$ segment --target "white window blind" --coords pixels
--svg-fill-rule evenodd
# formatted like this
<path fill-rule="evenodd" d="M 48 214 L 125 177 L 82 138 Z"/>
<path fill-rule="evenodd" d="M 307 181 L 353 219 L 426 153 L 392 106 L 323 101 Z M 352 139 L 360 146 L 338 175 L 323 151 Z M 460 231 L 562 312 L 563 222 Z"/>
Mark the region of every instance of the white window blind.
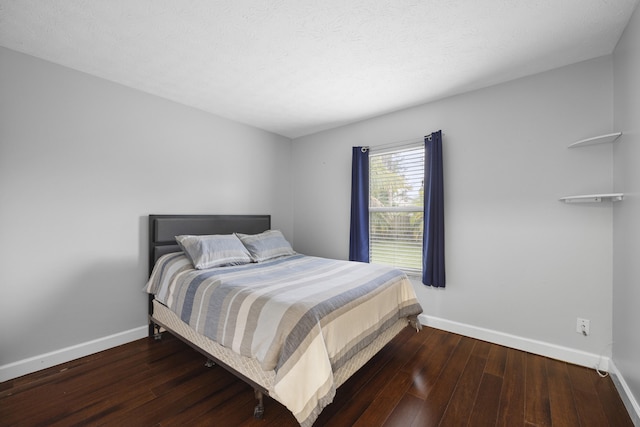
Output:
<path fill-rule="evenodd" d="M 424 181 L 424 144 L 413 147 L 378 153 L 370 151 L 370 180 L 369 215 L 370 262 L 394 266 L 409 272 L 419 273 L 422 268 L 422 252 Z"/>

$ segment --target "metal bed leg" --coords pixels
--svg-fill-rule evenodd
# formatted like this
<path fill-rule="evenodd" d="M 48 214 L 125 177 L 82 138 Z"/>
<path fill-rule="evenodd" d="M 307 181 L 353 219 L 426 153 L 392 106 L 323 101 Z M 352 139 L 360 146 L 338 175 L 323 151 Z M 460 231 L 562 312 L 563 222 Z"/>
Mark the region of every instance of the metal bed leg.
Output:
<path fill-rule="evenodd" d="M 419 332 L 422 328 L 422 326 L 417 316 L 411 316 L 409 319 L 409 324 L 411 327 L 416 329 L 416 332 Z"/>
<path fill-rule="evenodd" d="M 260 390 L 256 389 L 255 390 L 255 396 L 257 400 L 258 398 L 258 402 L 254 410 L 254 418 L 258 419 L 262 418 L 264 413 L 263 394 Z"/>
<path fill-rule="evenodd" d="M 153 337 L 156 341 L 158 341 L 162 339 L 162 335 L 160 329 L 161 331 L 161 326 L 157 324 L 155 324 L 154 322 L 153 327 L 155 330 Z"/>

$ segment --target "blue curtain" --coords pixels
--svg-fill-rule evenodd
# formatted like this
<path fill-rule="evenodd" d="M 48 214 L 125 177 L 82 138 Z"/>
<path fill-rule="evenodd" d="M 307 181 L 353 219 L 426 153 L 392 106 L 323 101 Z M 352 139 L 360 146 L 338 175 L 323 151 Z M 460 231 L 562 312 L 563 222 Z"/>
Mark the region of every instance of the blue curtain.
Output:
<path fill-rule="evenodd" d="M 445 287 L 446 280 L 445 275 L 444 230 L 444 201 L 443 178 L 442 139 L 441 130 L 425 137 L 425 161 L 424 218 L 422 282 L 426 285 L 436 287 Z"/>
<path fill-rule="evenodd" d="M 351 205 L 350 240 L 349 253 L 349 261 L 369 262 L 369 215 L 368 210 L 369 200 L 369 154 L 368 147 L 353 147 L 352 154 L 352 172 Z"/>

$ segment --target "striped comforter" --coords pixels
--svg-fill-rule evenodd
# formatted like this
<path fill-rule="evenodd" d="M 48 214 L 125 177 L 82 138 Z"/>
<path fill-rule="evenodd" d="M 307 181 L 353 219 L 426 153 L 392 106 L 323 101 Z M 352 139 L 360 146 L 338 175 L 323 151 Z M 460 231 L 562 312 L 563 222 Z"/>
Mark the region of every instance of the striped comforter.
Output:
<path fill-rule="evenodd" d="M 255 358 L 265 370 L 275 370 L 275 383 L 269 393 L 291 411 L 302 426 L 311 426 L 324 407 L 332 401 L 335 391 L 332 373 L 351 357 L 375 339 L 379 333 L 401 318 L 415 316 L 422 312 L 409 280 L 403 272 L 381 266 L 298 255 L 290 256 L 260 263 L 200 270 L 195 270 L 182 252 L 163 256 L 157 263 L 146 289 L 198 332 L 244 356 Z"/>

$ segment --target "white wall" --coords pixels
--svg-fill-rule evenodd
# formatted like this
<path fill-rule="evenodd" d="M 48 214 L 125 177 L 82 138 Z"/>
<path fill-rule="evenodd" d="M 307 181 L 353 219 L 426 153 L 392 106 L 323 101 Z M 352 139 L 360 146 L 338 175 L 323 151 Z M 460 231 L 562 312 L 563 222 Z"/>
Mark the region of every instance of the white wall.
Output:
<path fill-rule="evenodd" d="M 272 226 L 292 238 L 292 206 L 290 177 L 291 143 L 289 139 L 224 119 L 0 47 L 0 261 L 0 367 L 26 359 L 146 325 L 147 299 L 141 290 L 147 277 L 146 216 L 151 213 L 272 214 Z"/>
<path fill-rule="evenodd" d="M 625 192 L 625 200 L 614 207 L 613 329 L 613 359 L 617 368 L 621 373 L 635 402 L 636 422 L 640 423 L 640 335 L 639 329 L 640 325 L 640 265 L 638 257 L 640 253 L 640 79 L 640 10 L 637 8 L 614 52 L 614 128 L 624 133 L 614 147 L 614 184 L 616 191 Z"/>
<path fill-rule="evenodd" d="M 591 205 L 568 205 L 557 201 L 563 195 L 612 191 L 612 146 L 596 146 L 568 150 L 567 145 L 577 140 L 611 131 L 613 106 L 612 59 L 608 56 L 600 58 L 294 140 L 293 149 L 294 241 L 297 250 L 312 255 L 347 259 L 349 231 L 351 146 L 378 145 L 415 138 L 439 129 L 444 132 L 446 252 L 447 288 L 439 291 L 416 283 L 417 293 L 426 314 L 453 324 L 458 323 L 591 354 L 610 356 L 612 336 L 612 208 L 610 203 Z M 591 336 L 583 337 L 575 332 L 577 316 L 591 320 Z"/>

